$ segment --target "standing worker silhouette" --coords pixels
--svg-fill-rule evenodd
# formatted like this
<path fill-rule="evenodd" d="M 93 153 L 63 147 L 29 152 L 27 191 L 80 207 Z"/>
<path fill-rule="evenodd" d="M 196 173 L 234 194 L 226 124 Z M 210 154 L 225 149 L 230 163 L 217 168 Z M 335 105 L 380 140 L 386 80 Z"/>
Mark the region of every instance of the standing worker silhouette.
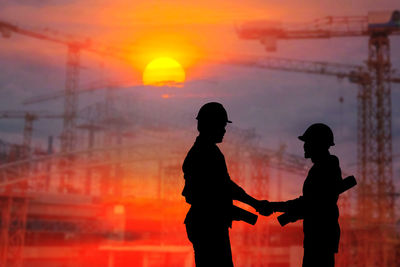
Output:
<path fill-rule="evenodd" d="M 202 106 L 197 116 L 199 136 L 185 158 L 183 165 L 185 184 L 182 194 L 191 206 L 185 218 L 185 222 L 188 239 L 192 242 L 194 250 L 196 267 L 232 267 L 233 263 L 229 235 L 229 229 L 232 225 L 232 220 L 245 220 L 253 225 L 258 217 L 233 205 L 233 199 L 246 203 L 258 210 L 263 207 L 263 215 L 271 214 L 272 210 L 265 209 L 264 201 L 257 200 L 250 196 L 240 187 L 231 180 L 228 172 L 224 156 L 216 144 L 222 142 L 227 124 L 232 122 L 228 120 L 227 112 L 220 103 L 211 102 Z"/>
<path fill-rule="evenodd" d="M 338 252 L 339 241 L 340 237 L 340 229 L 338 221 L 339 216 L 339 212 L 337 204 L 338 196 L 342 186 L 342 182 L 341 171 L 338 158 L 329 152 L 329 148 L 334 145 L 334 138 L 333 133 L 327 125 L 321 123 L 317 123 L 310 126 L 303 135 L 298 137 L 300 140 L 304 141 L 304 158 L 311 158 L 313 165 L 309 171 L 303 186 L 303 195 L 296 199 L 285 202 L 271 202 L 266 204 L 266 208 L 281 212 L 286 212 L 287 217 L 291 223 L 303 218 L 304 243 L 303 244 L 304 248 L 303 267 L 334 267 L 334 254 Z"/>

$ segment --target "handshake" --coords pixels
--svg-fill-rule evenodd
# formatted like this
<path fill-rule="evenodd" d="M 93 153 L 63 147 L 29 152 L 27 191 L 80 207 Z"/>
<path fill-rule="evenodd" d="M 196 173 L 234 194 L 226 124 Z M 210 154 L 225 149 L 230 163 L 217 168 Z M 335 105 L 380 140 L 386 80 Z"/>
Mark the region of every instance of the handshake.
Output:
<path fill-rule="evenodd" d="M 294 201 L 284 202 L 270 202 L 266 200 L 260 200 L 258 206 L 256 209 L 257 212 L 262 215 L 267 216 L 271 215 L 274 212 L 284 212 L 284 214 L 280 215 L 277 219 L 281 226 L 284 226 L 290 222 L 294 222 L 298 220 L 301 216 L 295 212 L 294 211 L 293 207 L 289 209 L 289 206 L 295 206 L 293 202 Z"/>
<path fill-rule="evenodd" d="M 274 207 L 274 203 L 277 203 L 275 202 L 270 202 L 267 200 L 259 200 L 255 207 L 256 211 L 260 214 L 264 216 L 268 216 L 275 212 Z"/>
<path fill-rule="evenodd" d="M 297 201 L 277 202 L 270 202 L 267 200 L 259 200 L 253 199 L 253 203 L 251 204 L 256 210 L 260 214 L 264 216 L 268 216 L 275 212 L 284 212 L 282 215 L 278 216 L 278 220 L 281 226 L 284 226 L 290 222 L 294 222 L 302 218 L 301 211 L 299 214 L 299 210 L 301 210 Z M 234 206 L 234 216 L 233 220 L 241 220 L 253 225 L 256 223 L 258 216 L 250 212 L 246 211 Z M 356 180 L 354 176 L 349 176 L 344 179 L 337 190 L 338 195 L 352 188 L 357 184 Z"/>
<path fill-rule="evenodd" d="M 256 200 L 256 203 L 253 204 L 253 206 L 259 214 L 263 215 L 264 216 L 268 216 L 272 214 L 274 212 L 280 211 L 284 211 L 282 207 L 287 205 L 286 204 L 285 202 L 270 202 L 267 200 Z M 232 220 L 241 221 L 243 221 L 252 225 L 254 225 L 257 221 L 258 217 L 257 215 L 238 207 L 234 205 L 233 204 L 232 211 Z M 281 216 L 288 214 L 286 213 L 278 217 L 278 220 L 282 226 L 283 226 L 289 222 L 292 221 L 292 217 L 288 218 L 283 218 L 286 220 L 291 220 L 286 223 L 283 224 L 280 219 Z"/>
<path fill-rule="evenodd" d="M 296 201 L 278 202 L 270 202 L 266 200 L 260 200 L 255 206 L 256 211 L 260 214 L 265 216 L 269 216 L 274 212 L 284 212 L 282 215 L 278 216 L 278 220 L 281 226 L 284 226 L 290 222 L 294 222 L 302 218 L 301 211 L 299 214 L 298 210 L 300 210 Z M 356 180 L 354 176 L 348 176 L 342 180 L 342 182 L 337 190 L 337 194 L 339 195 L 348 190 L 352 188 L 357 184 Z"/>
<path fill-rule="evenodd" d="M 254 225 L 257 221 L 258 217 L 256 214 L 252 213 L 234 205 L 233 204 L 232 211 L 232 220 L 239 221 L 243 221 L 252 225 Z M 258 213 L 262 215 L 267 216 L 271 215 L 274 211 L 272 208 L 271 202 L 270 202 L 266 200 L 255 200 L 255 202 L 252 206 L 255 208 Z"/>
<path fill-rule="evenodd" d="M 243 221 L 252 225 L 254 225 L 257 221 L 258 217 L 256 214 L 252 213 L 234 205 L 232 207 L 232 220 L 239 221 Z M 267 216 L 271 215 L 274 211 L 273 210 L 270 202 L 266 200 L 255 200 L 255 202 L 252 206 L 255 208 L 258 213 L 262 215 Z"/>

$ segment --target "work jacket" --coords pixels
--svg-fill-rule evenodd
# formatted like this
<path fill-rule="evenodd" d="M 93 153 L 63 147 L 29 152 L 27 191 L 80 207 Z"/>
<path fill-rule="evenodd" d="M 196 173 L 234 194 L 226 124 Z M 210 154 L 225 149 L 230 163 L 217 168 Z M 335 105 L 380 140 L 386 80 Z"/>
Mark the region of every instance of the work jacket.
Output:
<path fill-rule="evenodd" d="M 303 186 L 303 195 L 296 199 L 288 201 L 288 212 L 292 214 L 297 214 L 298 218 L 303 219 L 304 243 L 304 248 L 310 248 L 334 252 L 338 251 L 340 235 L 340 229 L 338 221 L 339 215 L 339 210 L 337 204 L 339 188 L 342 182 L 341 171 L 338 158 L 333 155 L 328 154 L 315 161 L 313 166 L 309 171 Z"/>
<path fill-rule="evenodd" d="M 243 189 L 233 182 L 229 176 L 224 156 L 215 144 L 198 136 L 194 144 L 188 153 L 184 161 L 182 169 L 184 174 L 185 184 L 182 194 L 191 206 L 185 218 L 185 224 L 197 225 L 201 227 L 220 227 L 231 227 L 232 223 L 232 213 L 233 199 L 241 199 L 245 193 Z"/>

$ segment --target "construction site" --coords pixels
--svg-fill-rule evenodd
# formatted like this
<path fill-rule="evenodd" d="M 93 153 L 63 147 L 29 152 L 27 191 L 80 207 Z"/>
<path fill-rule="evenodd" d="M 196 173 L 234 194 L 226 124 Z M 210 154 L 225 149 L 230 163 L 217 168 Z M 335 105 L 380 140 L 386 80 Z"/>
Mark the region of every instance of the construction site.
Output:
<path fill-rule="evenodd" d="M 178 84 L 162 84 L 153 95 L 170 102 L 159 106 L 123 95 L 125 91 L 147 89 L 153 87 L 128 80 L 98 79 L 89 83 L 81 83 L 89 71 L 82 62 L 85 57 L 100 58 L 105 61 L 122 59 L 128 53 L 126 49 L 91 38 L 74 36 L 63 30 L 37 27 L 0 18 L 0 42 L 5 45 L 16 39 L 23 47 L 25 40 L 33 40 L 45 47 L 49 45 L 61 47 L 65 51 L 64 74 L 65 83 L 49 93 L 32 95 L 19 99 L 23 108 L 0 108 L 0 266 L 9 267 L 55 267 L 90 266 L 109 267 L 194 266 L 193 248 L 187 237 L 183 222 L 188 206 L 181 194 L 184 185 L 182 163 L 197 134 L 195 115 L 200 105 L 194 107 L 192 112 L 181 112 L 173 98 L 176 89 L 183 91 L 186 85 L 179 80 L 173 80 Z M 297 73 L 306 77 L 323 79 L 331 77 L 343 80 L 357 91 L 355 113 L 349 115 L 356 123 L 354 173 L 345 165 L 341 167 L 343 176 L 354 174 L 358 184 L 354 189 L 341 195 L 339 200 L 341 235 L 339 252 L 336 256 L 336 267 L 389 267 L 400 266 L 399 172 L 394 167 L 399 159 L 393 147 L 394 133 L 393 111 L 398 105 L 392 98 L 392 90 L 400 90 L 400 75 L 393 66 L 392 50 L 398 49 L 390 43 L 400 37 L 400 11 L 392 10 L 388 12 L 372 12 L 358 16 L 326 17 L 294 26 L 260 20 L 240 23 L 231 29 L 238 43 L 248 43 L 266 50 L 263 56 L 228 55 L 216 63 L 251 69 L 281 73 Z M 299 153 L 292 153 L 283 142 L 272 147 L 265 144 L 258 130 L 235 123 L 227 129 L 227 138 L 220 147 L 226 158 L 230 176 L 250 194 L 258 199 L 286 200 L 288 188 L 284 180 L 293 179 L 304 180 L 312 163 Z M 297 222 L 281 227 L 276 219 L 279 213 L 259 219 L 255 226 L 235 221 L 230 232 L 234 262 L 236 267 L 290 267 L 301 266 L 303 251 L 302 222 Z M 281 44 L 299 40 L 309 43 L 336 38 L 351 39 L 362 38 L 367 51 L 363 60 L 354 64 L 274 57 L 272 53 L 279 50 Z M 18 121 L 19 132 L 12 142 L 3 138 L 8 132 L 1 124 L 7 121 Z M 54 134 L 36 126 L 40 121 L 48 125 L 60 123 L 61 130 Z M 200 94 L 192 96 L 199 103 L 206 103 Z M 41 141 L 35 138 L 36 130 L 41 131 Z M 0 92 L 5 100 L 8 96 Z"/>

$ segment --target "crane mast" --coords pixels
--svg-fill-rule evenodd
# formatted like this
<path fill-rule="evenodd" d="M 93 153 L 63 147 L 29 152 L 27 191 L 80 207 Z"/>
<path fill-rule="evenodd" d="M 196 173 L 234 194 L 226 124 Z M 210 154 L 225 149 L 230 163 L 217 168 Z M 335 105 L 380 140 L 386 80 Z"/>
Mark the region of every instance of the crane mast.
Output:
<path fill-rule="evenodd" d="M 75 127 L 78 104 L 77 89 L 78 91 L 79 83 L 80 55 L 82 50 L 104 56 L 111 56 L 115 58 L 121 59 L 130 52 L 122 49 L 109 46 L 94 42 L 88 38 L 78 38 L 73 36 L 50 30 L 29 29 L 25 27 L 20 27 L 5 21 L 0 20 L 0 32 L 4 38 L 10 38 L 13 33 L 22 35 L 37 39 L 65 45 L 67 48 L 66 73 L 64 101 L 64 115 L 63 132 L 61 138 L 61 152 L 66 153 L 73 151 L 75 147 L 76 139 Z"/>
<path fill-rule="evenodd" d="M 278 23 L 259 22 L 251 22 L 245 23 L 237 29 L 238 36 L 243 39 L 260 41 L 265 47 L 267 51 L 276 51 L 277 40 L 310 39 L 341 37 L 369 37 L 368 47 L 367 71 L 371 81 L 359 81 L 358 106 L 358 149 L 358 172 L 360 183 L 358 194 L 358 227 L 364 231 L 359 241 L 359 250 L 357 254 L 357 266 L 367 266 L 368 262 L 374 266 L 392 266 L 396 265 L 394 257 L 395 252 L 390 240 L 395 233 L 388 226 L 395 224 L 394 189 L 392 167 L 391 102 L 391 77 L 390 44 L 389 35 L 400 35 L 400 11 L 396 10 L 390 13 L 372 12 L 368 16 L 346 17 L 327 17 L 299 27 L 285 27 Z M 373 254 L 367 252 L 373 250 L 379 253 Z"/>
<path fill-rule="evenodd" d="M 79 73 L 80 51 L 79 47 L 75 45 L 68 45 L 67 59 L 66 78 L 65 85 L 64 108 L 64 112 L 63 131 L 61 137 L 61 151 L 66 152 L 73 151 L 75 146 L 76 140 L 75 128 L 76 124 L 75 120 L 78 107 L 78 100 L 77 93 L 79 82 Z"/>
<path fill-rule="evenodd" d="M 64 105 L 63 128 L 61 136 L 61 152 L 65 154 L 69 161 L 73 162 L 73 156 L 69 153 L 75 150 L 76 142 L 76 118 L 78 106 L 78 98 L 77 93 L 79 85 L 80 55 L 81 51 L 83 50 L 104 56 L 110 56 L 121 59 L 129 52 L 109 46 L 106 46 L 99 43 L 95 43 L 88 38 L 84 39 L 71 36 L 54 31 L 46 30 L 35 30 L 19 27 L 13 24 L 0 20 L 0 32 L 4 38 L 10 38 L 11 34 L 13 33 L 64 45 L 67 47 L 66 76 L 65 84 Z M 61 180 L 59 191 L 61 192 L 68 189 L 73 182 L 73 173 L 68 173 Z"/>
<path fill-rule="evenodd" d="M 65 116 L 61 115 L 51 114 L 47 112 L 35 111 L 18 111 L 6 110 L 4 111 L 0 111 L 0 119 L 24 119 L 23 140 L 22 144 L 24 151 L 24 158 L 28 157 L 29 152 L 31 149 L 32 138 L 33 132 L 33 124 L 35 120 L 42 119 L 61 119 Z"/>

